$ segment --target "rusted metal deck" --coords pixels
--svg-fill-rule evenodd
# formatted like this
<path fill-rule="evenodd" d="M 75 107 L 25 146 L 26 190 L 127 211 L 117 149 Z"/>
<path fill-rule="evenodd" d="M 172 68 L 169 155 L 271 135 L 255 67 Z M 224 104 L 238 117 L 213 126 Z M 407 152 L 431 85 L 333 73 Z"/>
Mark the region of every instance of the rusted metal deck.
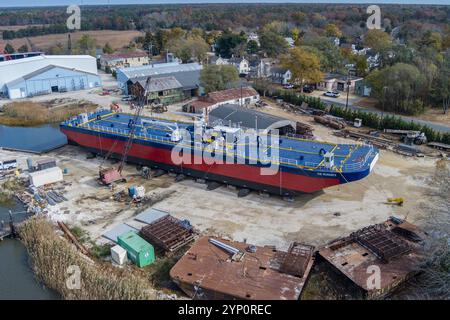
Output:
<path fill-rule="evenodd" d="M 336 240 L 319 250 L 319 255 L 327 261 L 332 267 L 354 283 L 369 299 L 384 296 L 420 271 L 420 265 L 425 256 L 423 245 L 427 236 L 417 226 L 397 218 L 392 217 L 383 223 L 378 224 L 361 229 L 345 237 Z M 375 271 L 379 269 L 379 286 L 377 286 Z"/>
<path fill-rule="evenodd" d="M 314 262 L 313 255 L 314 247 L 295 242 L 286 253 L 270 246 L 249 246 L 248 244 L 209 237 L 202 237 L 196 241 L 190 249 L 171 270 L 170 275 L 174 282 L 189 296 L 194 299 L 223 299 L 294 300 L 299 299 Z M 211 243 L 209 239 L 215 239 L 240 251 L 239 259 L 233 259 L 233 255 Z"/>
<path fill-rule="evenodd" d="M 192 227 L 184 225 L 182 221 L 170 215 L 165 215 L 146 226 L 141 229 L 140 234 L 147 241 L 165 251 L 173 252 L 194 240 L 196 235 Z"/>

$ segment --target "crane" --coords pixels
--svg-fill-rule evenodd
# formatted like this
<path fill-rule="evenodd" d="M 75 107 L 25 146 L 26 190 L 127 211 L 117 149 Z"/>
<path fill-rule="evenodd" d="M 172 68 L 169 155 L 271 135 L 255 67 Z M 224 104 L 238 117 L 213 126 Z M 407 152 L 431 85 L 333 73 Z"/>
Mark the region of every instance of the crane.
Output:
<path fill-rule="evenodd" d="M 139 118 L 144 107 L 147 97 L 150 85 L 151 78 L 149 77 L 146 82 L 145 87 L 142 93 L 139 98 L 138 104 L 135 111 L 132 119 L 130 119 L 129 126 L 129 135 L 124 147 L 121 160 L 119 166 L 116 168 L 109 168 L 103 169 L 100 167 L 99 173 L 99 177 L 102 184 L 107 185 L 119 181 L 126 181 L 122 176 L 122 171 L 127 159 L 128 154 L 133 144 L 133 140 Z M 111 149 L 108 154 L 112 153 Z M 114 143 L 113 149 L 115 145 Z"/>

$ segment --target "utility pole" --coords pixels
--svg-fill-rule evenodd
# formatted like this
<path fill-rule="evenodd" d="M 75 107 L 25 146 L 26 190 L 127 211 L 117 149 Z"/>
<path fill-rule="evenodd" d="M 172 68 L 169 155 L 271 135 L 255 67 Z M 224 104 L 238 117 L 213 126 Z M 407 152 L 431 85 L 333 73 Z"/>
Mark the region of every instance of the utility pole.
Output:
<path fill-rule="evenodd" d="M 384 117 L 385 104 L 386 96 L 386 92 L 388 88 L 389 87 L 385 86 L 383 88 L 383 95 L 382 108 L 381 119 L 385 118 Z"/>
<path fill-rule="evenodd" d="M 350 69 L 348 69 L 347 80 L 346 82 L 347 86 L 346 104 L 345 109 L 347 112 L 348 106 L 349 95 L 350 83 L 351 85 L 350 76 Z"/>

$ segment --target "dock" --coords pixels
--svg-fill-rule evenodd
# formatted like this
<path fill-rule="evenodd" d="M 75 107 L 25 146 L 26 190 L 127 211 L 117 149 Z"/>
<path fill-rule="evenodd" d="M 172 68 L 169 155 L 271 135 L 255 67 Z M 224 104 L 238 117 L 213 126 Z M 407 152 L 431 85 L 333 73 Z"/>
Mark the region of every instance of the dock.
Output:
<path fill-rule="evenodd" d="M 12 236 L 12 233 L 10 227 L 6 227 L 1 229 L 0 230 L 0 241 L 3 241 L 4 238 L 8 238 Z"/>

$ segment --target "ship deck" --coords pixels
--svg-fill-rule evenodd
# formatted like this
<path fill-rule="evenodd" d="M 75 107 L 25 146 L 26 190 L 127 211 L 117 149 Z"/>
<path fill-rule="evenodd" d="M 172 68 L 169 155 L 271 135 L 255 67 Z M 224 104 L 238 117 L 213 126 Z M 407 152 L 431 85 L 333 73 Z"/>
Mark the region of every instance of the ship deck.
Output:
<path fill-rule="evenodd" d="M 280 164 L 314 170 L 319 169 L 323 171 L 337 172 L 362 170 L 367 168 L 377 153 L 372 146 L 352 144 L 336 144 L 312 140 L 307 140 L 282 136 L 279 145 L 270 147 L 272 156 L 277 153 L 280 160 Z M 129 135 L 130 129 L 128 125 L 133 116 L 132 114 L 118 113 L 112 113 L 108 110 L 104 110 L 99 112 L 89 114 L 89 120 L 77 126 L 85 128 L 93 131 L 113 133 L 119 135 L 125 136 Z M 146 117 L 140 117 L 145 121 L 144 125 L 137 125 L 135 131 L 135 135 L 137 139 L 147 140 L 167 143 L 168 144 L 177 144 L 170 141 L 170 132 L 178 126 L 179 129 L 185 129 L 192 128 L 192 123 L 184 122 L 174 122 L 166 119 L 162 119 Z M 331 169 L 324 168 L 323 152 L 334 152 L 334 161 L 335 167 Z M 62 124 L 72 126 L 73 120 L 68 120 Z M 250 143 L 246 142 L 244 146 L 248 147 Z M 100 118 L 96 118 L 99 114 Z"/>

